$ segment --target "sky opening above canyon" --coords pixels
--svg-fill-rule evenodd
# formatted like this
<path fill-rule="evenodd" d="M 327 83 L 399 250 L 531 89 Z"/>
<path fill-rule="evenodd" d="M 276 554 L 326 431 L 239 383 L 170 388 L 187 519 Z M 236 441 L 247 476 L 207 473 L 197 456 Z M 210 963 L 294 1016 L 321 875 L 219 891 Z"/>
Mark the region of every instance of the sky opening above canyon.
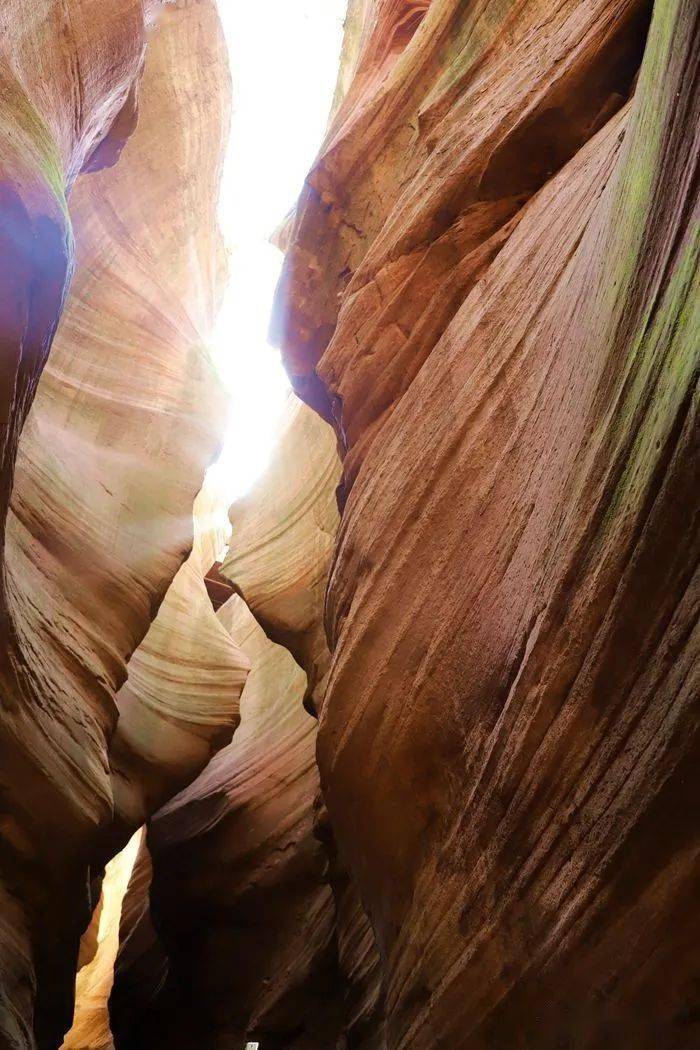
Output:
<path fill-rule="evenodd" d="M 214 358 L 230 396 L 230 417 L 222 453 L 207 477 L 228 504 L 247 491 L 266 466 L 274 444 L 289 384 L 277 351 L 268 345 L 267 336 L 273 295 L 282 262 L 282 254 L 269 239 L 295 203 L 323 137 L 335 87 L 347 0 L 269 0 L 251 5 L 234 0 L 218 0 L 229 51 L 233 83 L 233 118 L 221 189 L 220 221 L 229 252 L 229 281 L 213 337 Z"/>

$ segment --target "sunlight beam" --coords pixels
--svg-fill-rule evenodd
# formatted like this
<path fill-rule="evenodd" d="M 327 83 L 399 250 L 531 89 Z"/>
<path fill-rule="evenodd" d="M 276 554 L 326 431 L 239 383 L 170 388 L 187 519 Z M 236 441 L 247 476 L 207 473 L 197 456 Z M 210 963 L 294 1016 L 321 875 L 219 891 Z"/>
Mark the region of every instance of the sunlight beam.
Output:
<path fill-rule="evenodd" d="M 234 89 L 234 112 L 222 183 L 219 216 L 229 253 L 229 281 L 213 338 L 213 356 L 230 396 L 230 418 L 221 456 L 208 473 L 207 484 L 216 486 L 227 505 L 246 492 L 268 463 L 290 386 L 277 350 L 268 345 L 267 336 L 272 300 L 283 257 L 269 238 L 294 205 L 323 137 L 335 87 L 347 0 L 268 0 L 263 4 L 242 4 L 229 0 L 220 0 L 219 8 L 229 49 Z"/>

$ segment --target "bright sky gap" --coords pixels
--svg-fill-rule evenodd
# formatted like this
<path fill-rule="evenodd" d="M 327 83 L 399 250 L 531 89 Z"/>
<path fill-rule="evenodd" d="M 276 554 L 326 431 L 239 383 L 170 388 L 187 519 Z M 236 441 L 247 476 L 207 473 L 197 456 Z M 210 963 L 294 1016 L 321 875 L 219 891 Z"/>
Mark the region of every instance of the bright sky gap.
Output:
<path fill-rule="evenodd" d="M 221 457 L 208 473 L 227 504 L 245 493 L 267 465 L 275 441 L 280 413 L 290 387 L 277 351 L 266 343 L 273 295 L 283 258 L 269 239 L 295 203 L 323 137 L 335 87 L 347 0 L 271 0 L 250 5 L 233 0 L 218 0 L 229 50 L 233 85 L 233 118 L 221 189 L 220 223 L 229 252 L 229 281 L 213 337 L 213 355 L 230 397 L 230 418 Z"/>

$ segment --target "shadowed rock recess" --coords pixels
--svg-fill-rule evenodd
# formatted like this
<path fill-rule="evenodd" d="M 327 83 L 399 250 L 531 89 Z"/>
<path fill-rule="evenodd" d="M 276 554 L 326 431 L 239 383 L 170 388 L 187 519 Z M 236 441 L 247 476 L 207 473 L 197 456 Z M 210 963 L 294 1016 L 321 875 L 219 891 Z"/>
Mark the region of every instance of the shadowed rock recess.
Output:
<path fill-rule="evenodd" d="M 215 216 L 231 100 L 226 51 L 214 0 L 2 0 L 0 33 L 0 1050 L 243 1050 L 248 1040 L 272 1050 L 700 1050 L 699 442 L 697 381 L 700 370 L 700 8 L 691 0 L 350 0 L 332 120 L 289 225 L 271 328 L 295 390 L 269 468 L 231 511 L 230 545 L 203 477 L 221 442 L 227 406 L 207 346 L 227 273 Z"/>

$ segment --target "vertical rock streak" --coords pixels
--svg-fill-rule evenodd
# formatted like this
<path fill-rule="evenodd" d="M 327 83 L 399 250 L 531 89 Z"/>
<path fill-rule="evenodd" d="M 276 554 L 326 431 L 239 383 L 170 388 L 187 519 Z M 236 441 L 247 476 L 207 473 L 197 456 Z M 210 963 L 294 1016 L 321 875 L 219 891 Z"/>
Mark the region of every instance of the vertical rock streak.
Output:
<path fill-rule="evenodd" d="M 379 940 L 387 993 L 387 1040 L 390 1047 L 601 1046 L 616 1038 L 650 1049 L 694 1040 L 697 837 L 687 818 L 697 765 L 697 487 L 698 23 L 692 4 L 656 2 L 646 38 L 646 4 L 460 4 L 435 1 L 390 68 L 378 60 L 396 8 L 368 4 L 355 72 L 302 196 L 278 295 L 276 330 L 297 390 L 334 423 L 344 447 L 344 509 L 327 593 L 326 620 L 333 656 L 318 737 L 321 782 L 339 850 L 349 865 Z"/>

